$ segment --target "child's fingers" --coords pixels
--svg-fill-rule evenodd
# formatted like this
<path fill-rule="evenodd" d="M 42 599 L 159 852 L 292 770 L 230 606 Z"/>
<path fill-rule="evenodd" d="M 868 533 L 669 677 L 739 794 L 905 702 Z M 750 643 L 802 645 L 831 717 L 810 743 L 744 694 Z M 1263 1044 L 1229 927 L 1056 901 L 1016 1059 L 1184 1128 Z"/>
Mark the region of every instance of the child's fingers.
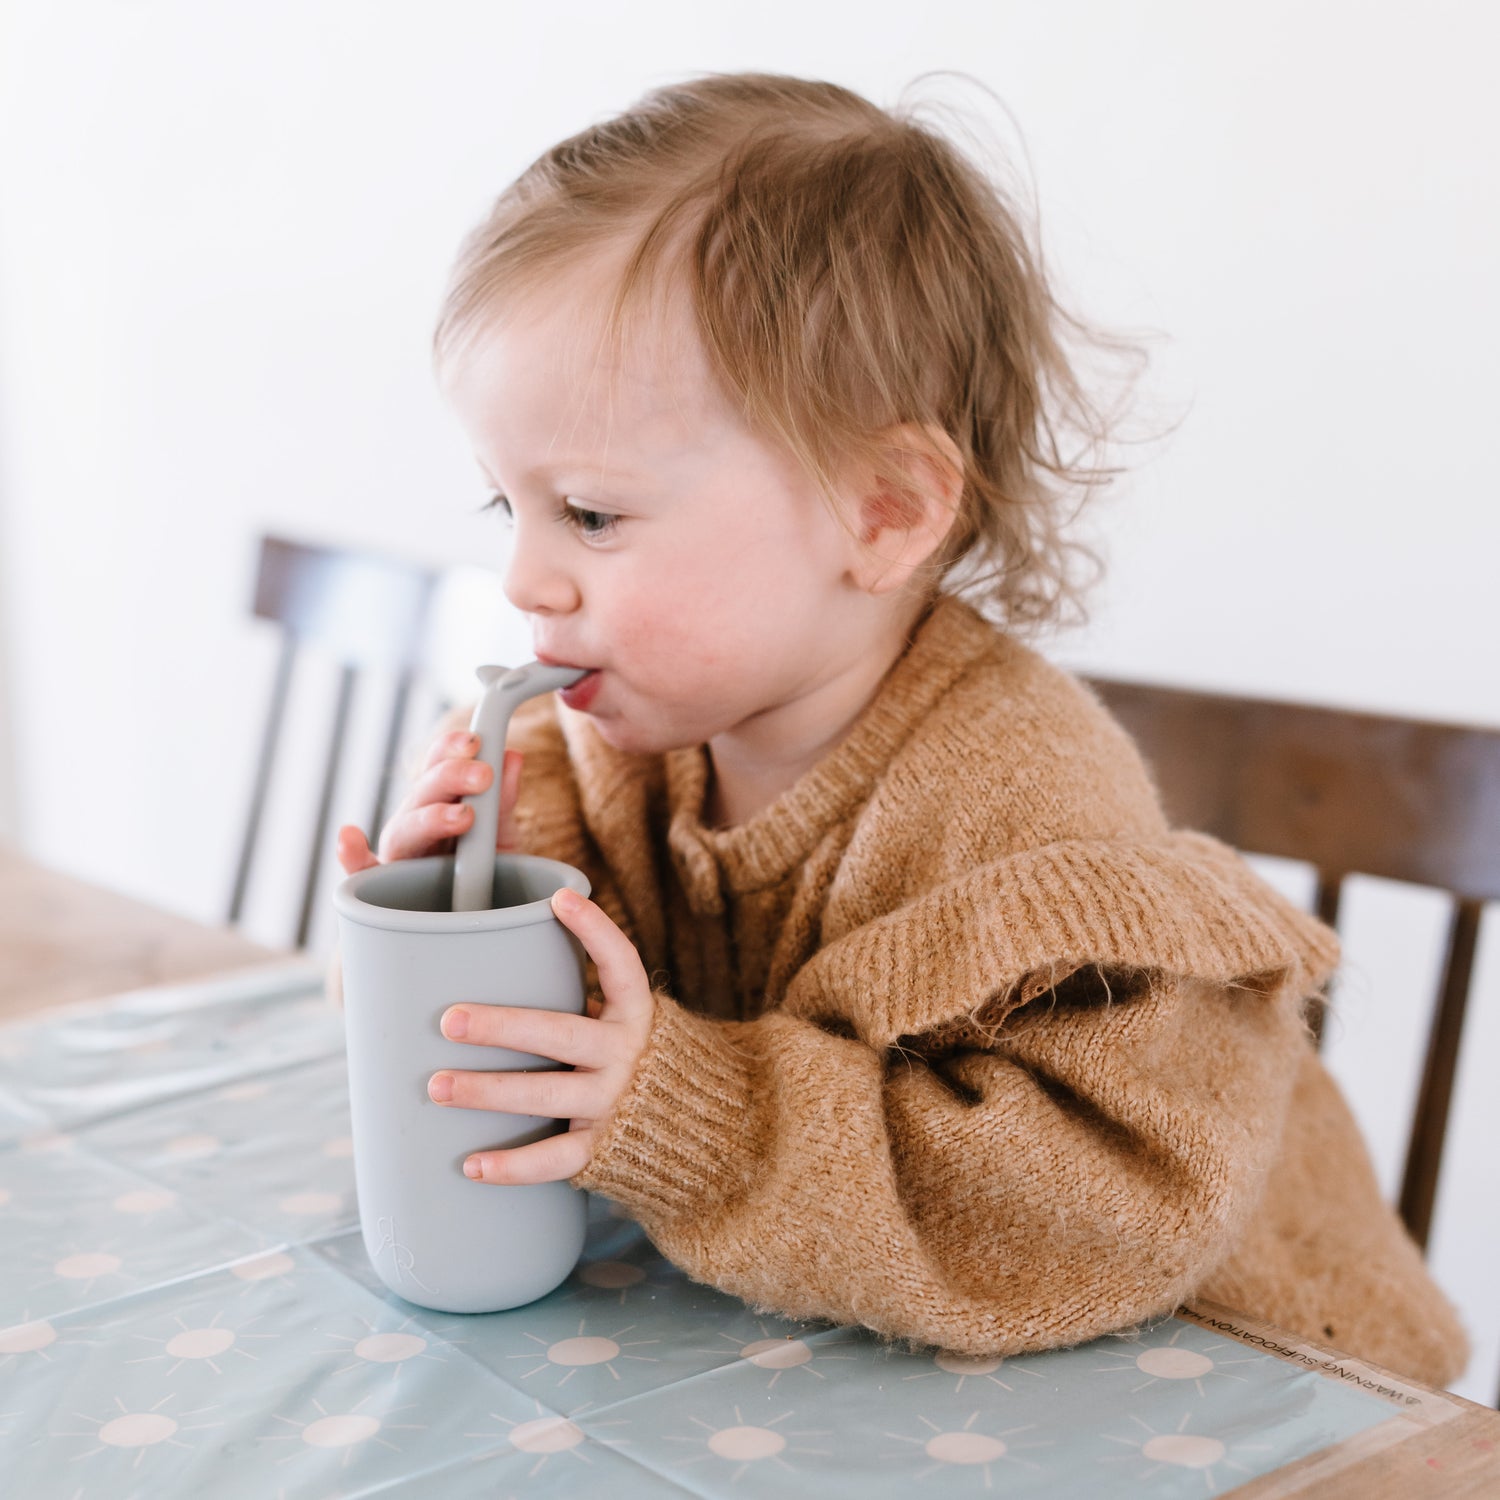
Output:
<path fill-rule="evenodd" d="M 454 758 L 473 758 L 478 748 L 478 736 L 466 730 L 450 732 L 436 736 L 430 745 L 423 769 L 430 769 L 444 760 Z"/>
<path fill-rule="evenodd" d="M 379 859 L 389 861 L 453 852 L 454 840 L 468 830 L 473 821 L 473 809 L 462 800 L 484 791 L 493 781 L 489 764 L 477 759 L 478 737 L 466 731 L 455 731 L 436 736 L 429 749 L 426 765 L 380 834 Z M 501 804 L 496 843 L 499 850 L 515 847 L 519 832 L 511 813 L 518 795 L 521 752 L 506 751 L 502 768 Z"/>
<path fill-rule="evenodd" d="M 338 860 L 346 875 L 351 875 L 379 863 L 363 831 L 354 825 L 345 825 L 338 830 L 336 847 Z"/>
<path fill-rule="evenodd" d="M 380 857 L 385 862 L 422 857 L 436 853 L 451 852 L 451 841 L 468 829 L 473 819 L 472 807 L 462 802 L 438 802 L 400 812 L 387 823 L 381 837 Z"/>
<path fill-rule="evenodd" d="M 448 852 L 447 842 L 467 830 L 472 821 L 472 809 L 461 800 L 485 790 L 493 776 L 487 764 L 465 757 L 442 758 L 419 777 L 381 834 L 381 857 L 388 860 L 420 857 L 437 852 Z"/>
<path fill-rule="evenodd" d="M 442 759 L 419 776 L 404 798 L 399 811 L 403 812 L 440 802 L 452 802 L 483 791 L 491 784 L 492 773 L 487 763 L 464 757 Z"/>
<path fill-rule="evenodd" d="M 637 950 L 631 940 L 596 903 L 567 888 L 554 892 L 551 902 L 553 913 L 579 940 L 595 965 L 604 999 L 602 1015 L 612 1012 L 619 1018 L 648 1029 L 655 1008 L 651 987 Z"/>
<path fill-rule="evenodd" d="M 587 1166 L 593 1154 L 594 1133 L 592 1123 L 519 1147 L 475 1153 L 464 1161 L 464 1174 L 477 1182 L 513 1185 L 568 1180 Z"/>
<path fill-rule="evenodd" d="M 552 1069 L 445 1070 L 432 1074 L 428 1081 L 429 1099 L 450 1108 L 477 1109 L 517 1115 L 565 1120 L 598 1117 L 608 1105 L 609 1085 L 597 1070 Z"/>
<path fill-rule="evenodd" d="M 609 1028 L 599 1028 L 588 1018 L 573 1014 L 513 1006 L 471 1002 L 450 1007 L 439 1020 L 443 1036 L 472 1045 L 502 1047 L 551 1059 L 574 1067 L 598 1069 L 613 1060 Z M 502 1081 L 499 1087 L 510 1087 Z"/>

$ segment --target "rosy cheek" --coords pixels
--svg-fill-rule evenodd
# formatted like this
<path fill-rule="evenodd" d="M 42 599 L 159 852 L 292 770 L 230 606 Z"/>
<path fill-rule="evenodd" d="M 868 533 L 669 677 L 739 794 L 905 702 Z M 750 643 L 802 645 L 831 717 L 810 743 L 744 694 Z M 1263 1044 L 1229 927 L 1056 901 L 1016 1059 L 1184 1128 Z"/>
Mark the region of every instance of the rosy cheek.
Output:
<path fill-rule="evenodd" d="M 648 601 L 641 600 L 617 612 L 614 629 L 610 631 L 609 653 L 623 662 L 639 662 L 644 648 L 649 648 L 656 635 L 652 610 Z"/>

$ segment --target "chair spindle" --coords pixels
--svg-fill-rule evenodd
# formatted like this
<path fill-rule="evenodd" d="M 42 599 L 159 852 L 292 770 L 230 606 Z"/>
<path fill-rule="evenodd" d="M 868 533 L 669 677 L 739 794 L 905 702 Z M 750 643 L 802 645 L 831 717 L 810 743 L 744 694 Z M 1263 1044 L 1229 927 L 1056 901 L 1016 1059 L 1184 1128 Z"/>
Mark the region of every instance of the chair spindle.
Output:
<path fill-rule="evenodd" d="M 368 838 L 372 846 L 377 846 L 385 817 L 391 785 L 398 769 L 396 763 L 414 681 L 414 672 L 408 668 L 401 672 L 397 681 L 380 764 L 375 802 L 368 830 Z"/>
<path fill-rule="evenodd" d="M 1425 1252 L 1430 1228 L 1482 908 L 1478 899 L 1458 899 L 1450 927 L 1440 996 L 1430 1032 L 1399 1202 L 1400 1213 L 1415 1241 Z"/>
<path fill-rule="evenodd" d="M 1342 875 L 1330 875 L 1319 869 L 1315 894 L 1315 915 L 1336 931 L 1343 881 Z M 1309 1007 L 1308 1024 L 1316 1046 L 1321 1052 L 1326 1016 L 1332 1001 L 1334 979 L 1331 975 L 1317 998 Z"/>
<path fill-rule="evenodd" d="M 271 700 L 258 758 L 250 808 L 241 844 L 234 884 L 226 920 L 229 925 L 238 923 L 242 915 L 254 853 L 256 848 L 276 750 L 281 731 L 298 644 L 292 632 L 284 631 Z"/>
<path fill-rule="evenodd" d="M 324 845 L 328 838 L 334 792 L 341 761 L 356 677 L 356 668 L 346 663 L 341 669 L 338 693 L 317 811 L 314 822 L 314 832 L 296 937 L 296 948 L 301 949 L 307 946 L 316 900 Z"/>

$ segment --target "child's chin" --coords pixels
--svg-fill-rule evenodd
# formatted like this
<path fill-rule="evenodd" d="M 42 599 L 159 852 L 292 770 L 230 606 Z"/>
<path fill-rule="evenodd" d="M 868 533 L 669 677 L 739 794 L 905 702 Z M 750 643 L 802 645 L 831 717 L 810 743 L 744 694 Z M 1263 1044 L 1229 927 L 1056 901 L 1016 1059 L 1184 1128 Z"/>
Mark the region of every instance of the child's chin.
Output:
<path fill-rule="evenodd" d="M 662 754 L 685 746 L 683 741 L 663 734 L 660 729 L 640 725 L 627 719 L 613 717 L 607 718 L 590 716 L 596 732 L 604 742 L 620 752 L 635 754 Z M 693 745 L 700 743 L 694 739 Z"/>
<path fill-rule="evenodd" d="M 596 734 L 612 747 L 624 751 L 638 752 L 646 748 L 645 742 L 646 738 L 639 727 L 628 720 L 613 716 L 607 717 L 591 714 L 586 714 Z"/>

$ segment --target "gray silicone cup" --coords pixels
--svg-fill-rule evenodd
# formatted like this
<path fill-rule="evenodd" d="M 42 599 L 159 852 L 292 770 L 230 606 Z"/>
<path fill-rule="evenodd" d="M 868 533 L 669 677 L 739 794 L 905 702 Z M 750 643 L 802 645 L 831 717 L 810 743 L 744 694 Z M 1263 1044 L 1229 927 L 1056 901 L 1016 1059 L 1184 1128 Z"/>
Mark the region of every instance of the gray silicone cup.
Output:
<path fill-rule="evenodd" d="M 354 1165 L 362 1235 L 372 1264 L 386 1286 L 410 1302 L 444 1312 L 482 1313 L 518 1306 L 545 1295 L 565 1279 L 582 1253 L 587 1196 L 564 1181 L 531 1185 L 491 1185 L 466 1179 L 461 1164 L 475 1150 L 526 1144 L 567 1128 L 563 1121 L 438 1105 L 428 1098 L 427 1081 L 437 1070 L 543 1070 L 562 1065 L 535 1055 L 447 1040 L 438 1029 L 448 1006 L 463 1001 L 582 1013 L 585 1001 L 583 948 L 550 911 L 551 894 L 565 886 L 587 897 L 591 885 L 581 872 L 567 864 L 530 855 L 496 854 L 493 908 L 452 912 L 453 856 L 427 857 L 373 867 L 347 878 L 334 892 L 342 954 Z"/>

